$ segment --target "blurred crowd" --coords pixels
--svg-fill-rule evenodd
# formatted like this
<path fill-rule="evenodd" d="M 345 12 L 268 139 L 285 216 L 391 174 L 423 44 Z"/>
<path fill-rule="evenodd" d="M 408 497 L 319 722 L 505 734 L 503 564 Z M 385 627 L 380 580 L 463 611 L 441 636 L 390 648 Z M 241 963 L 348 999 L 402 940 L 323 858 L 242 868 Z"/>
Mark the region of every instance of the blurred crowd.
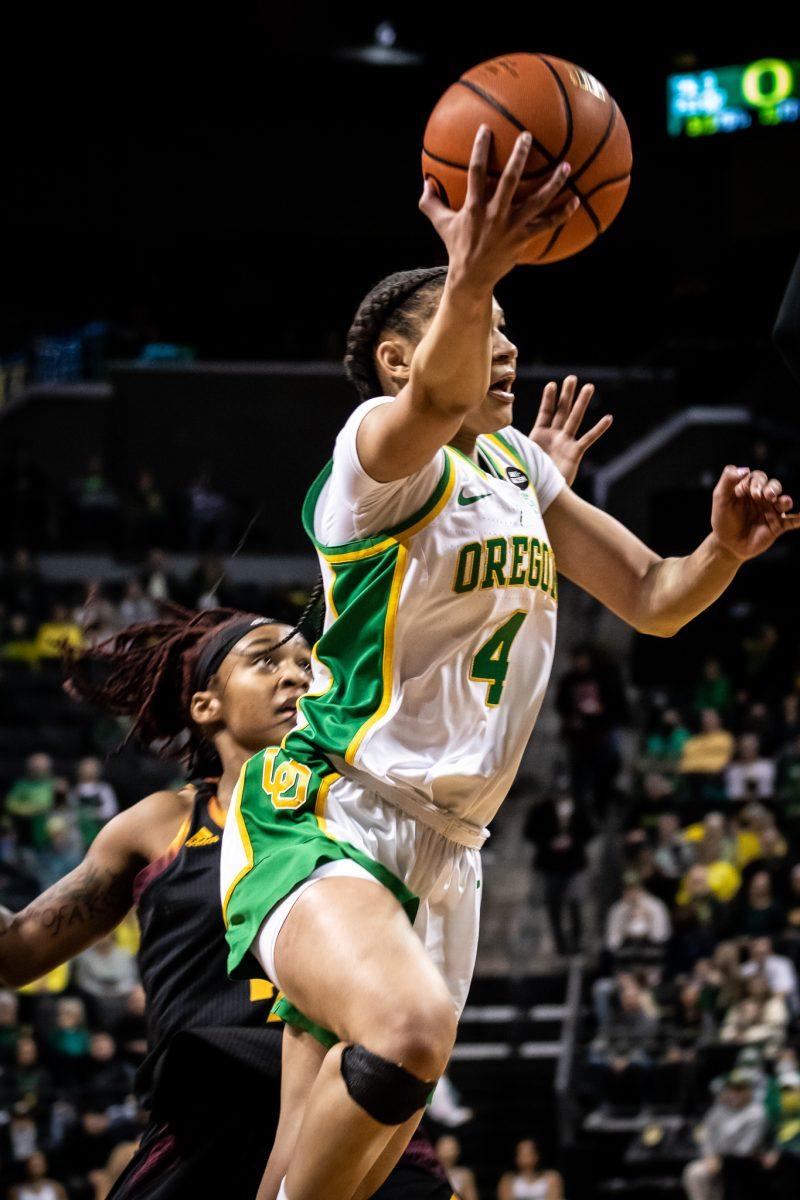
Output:
<path fill-rule="evenodd" d="M 200 468 L 187 486 L 177 487 L 162 483 L 150 468 L 140 468 L 127 484 L 121 484 L 100 455 L 90 455 L 79 472 L 60 480 L 44 474 L 30 458 L 18 458 L 0 482 L 0 496 L 15 516 L 13 529 L 0 534 L 0 544 L 11 551 L 14 545 L 5 545 L 8 537 L 37 549 L 108 552 L 109 548 L 129 559 L 135 559 L 155 544 L 197 552 L 207 550 L 223 552 L 231 548 L 231 538 L 241 520 L 240 503 L 206 470 Z M 256 506 L 244 497 L 249 513 Z"/>
<path fill-rule="evenodd" d="M 761 1190 L 780 1198 L 800 1195 L 800 678 L 794 630 L 762 623 L 728 652 L 701 660 L 693 682 L 673 690 L 642 688 L 632 714 L 618 668 L 591 645 L 577 648 L 557 690 L 565 771 L 563 786 L 531 810 L 527 826 L 556 947 L 563 956 L 588 951 L 592 978 L 593 1026 L 587 1032 L 580 1079 L 583 1104 L 602 1119 L 681 1115 L 693 1131 L 691 1143 L 675 1147 L 675 1158 L 684 1160 L 683 1185 L 690 1200 L 737 1200 Z M 606 884 L 611 864 L 619 889 L 603 916 L 601 947 L 587 945 L 583 924 L 592 872 L 590 849 L 603 834 Z"/>
<path fill-rule="evenodd" d="M 91 578 L 80 584 L 49 581 L 43 577 L 31 552 L 23 546 L 12 553 L 0 578 L 0 663 L 58 664 L 65 648 L 73 650 L 95 643 L 134 624 L 155 620 L 162 602 L 173 602 L 190 608 L 239 607 L 280 616 L 287 610 L 287 599 L 254 584 L 233 584 L 226 576 L 225 561 L 214 551 L 201 552 L 188 576 L 177 575 L 164 549 L 152 548 L 122 581 L 110 584 Z"/>

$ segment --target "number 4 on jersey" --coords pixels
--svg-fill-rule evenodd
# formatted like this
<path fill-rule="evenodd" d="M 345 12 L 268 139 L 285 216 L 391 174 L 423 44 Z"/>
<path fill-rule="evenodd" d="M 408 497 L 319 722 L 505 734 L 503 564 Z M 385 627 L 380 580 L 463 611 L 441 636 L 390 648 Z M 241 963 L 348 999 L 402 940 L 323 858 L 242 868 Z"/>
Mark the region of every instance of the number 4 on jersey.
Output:
<path fill-rule="evenodd" d="M 527 615 L 527 611 L 519 610 L 513 614 L 495 630 L 485 643 L 478 649 L 472 661 L 470 672 L 470 679 L 488 684 L 484 703 L 491 707 L 496 707 L 500 702 L 509 667 L 509 656 L 512 645 Z"/>

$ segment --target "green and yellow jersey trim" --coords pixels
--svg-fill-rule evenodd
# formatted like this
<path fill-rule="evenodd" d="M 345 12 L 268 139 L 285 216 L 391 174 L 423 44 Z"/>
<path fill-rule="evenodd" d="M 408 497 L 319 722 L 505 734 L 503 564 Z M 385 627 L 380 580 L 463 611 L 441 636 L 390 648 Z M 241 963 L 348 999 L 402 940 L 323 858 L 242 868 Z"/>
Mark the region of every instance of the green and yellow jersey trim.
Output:
<path fill-rule="evenodd" d="M 408 540 L 431 522 L 442 510 L 452 492 L 455 480 L 455 472 L 449 448 L 445 447 L 443 469 L 436 487 L 424 505 L 400 524 L 365 539 L 356 539 L 338 546 L 327 546 L 317 540 L 314 530 L 314 514 L 322 491 L 332 471 L 333 461 L 329 461 L 309 488 L 302 509 L 302 519 L 305 530 L 318 552 L 331 564 L 352 562 L 384 552 L 402 541 Z"/>

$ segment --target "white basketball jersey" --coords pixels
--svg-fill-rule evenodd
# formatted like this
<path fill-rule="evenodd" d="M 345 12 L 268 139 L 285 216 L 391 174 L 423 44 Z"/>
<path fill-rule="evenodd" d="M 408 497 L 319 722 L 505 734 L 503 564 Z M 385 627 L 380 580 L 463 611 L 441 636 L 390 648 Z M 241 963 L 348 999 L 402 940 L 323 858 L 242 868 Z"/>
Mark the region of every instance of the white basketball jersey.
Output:
<path fill-rule="evenodd" d="M 325 629 L 314 650 L 314 681 L 311 693 L 301 700 L 298 726 L 283 743 L 294 753 L 322 754 L 344 775 L 363 782 L 422 820 L 435 809 L 481 830 L 492 819 L 511 785 L 540 708 L 553 660 L 557 602 L 556 567 L 537 498 L 537 484 L 545 473 L 550 500 L 564 483 L 548 456 L 515 429 L 511 428 L 478 438 L 478 451 L 486 470 L 450 446 L 443 449 L 439 482 L 423 506 L 400 524 L 374 536 L 336 546 L 324 546 L 314 537 L 316 505 L 338 503 L 329 485 L 333 463 L 329 463 L 308 492 L 303 511 L 304 525 L 318 550 L 326 591 Z"/>

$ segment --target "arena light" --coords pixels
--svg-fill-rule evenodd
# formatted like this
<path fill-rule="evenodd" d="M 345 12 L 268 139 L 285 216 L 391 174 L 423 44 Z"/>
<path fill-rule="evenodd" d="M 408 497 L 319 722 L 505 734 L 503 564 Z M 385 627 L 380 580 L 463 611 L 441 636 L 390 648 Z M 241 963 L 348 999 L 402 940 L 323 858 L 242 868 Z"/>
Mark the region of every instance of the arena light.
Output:
<path fill-rule="evenodd" d="M 667 84 L 667 130 L 671 137 L 700 137 L 723 133 L 731 133 L 757 126 L 766 127 L 800 122 L 800 60 L 789 60 L 776 57 L 767 57 L 744 65 L 719 67 L 668 75 Z"/>
<path fill-rule="evenodd" d="M 404 49 L 398 44 L 397 30 L 391 21 L 386 20 L 381 22 L 375 27 L 372 44 L 342 49 L 337 52 L 337 57 L 385 66 L 402 66 L 417 65 L 423 61 L 423 56 Z"/>

